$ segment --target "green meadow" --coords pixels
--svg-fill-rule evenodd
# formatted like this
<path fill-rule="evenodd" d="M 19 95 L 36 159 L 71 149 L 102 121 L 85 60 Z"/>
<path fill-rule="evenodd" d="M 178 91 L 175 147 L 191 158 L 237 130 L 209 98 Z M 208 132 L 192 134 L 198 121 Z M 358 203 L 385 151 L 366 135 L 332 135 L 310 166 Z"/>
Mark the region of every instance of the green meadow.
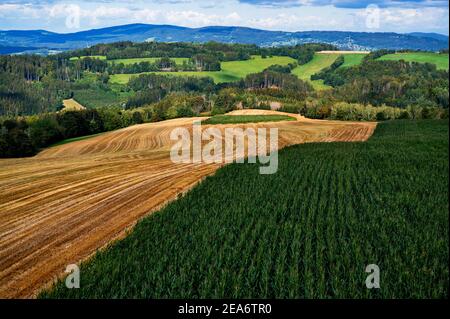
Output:
<path fill-rule="evenodd" d="M 276 56 L 265 58 L 258 56 L 252 56 L 251 60 L 221 62 L 222 71 L 204 71 L 200 72 L 192 71 L 168 72 L 148 72 L 162 75 L 177 76 L 186 76 L 211 77 L 215 83 L 223 83 L 236 81 L 252 73 L 260 72 L 272 65 L 285 65 L 296 62 L 293 58 L 281 56 Z M 316 90 L 330 89 L 330 86 L 324 84 L 322 80 L 311 81 L 310 76 L 331 65 L 340 55 L 335 53 L 316 53 L 314 57 L 311 61 L 292 70 L 292 73 L 304 81 L 310 81 L 313 86 Z M 394 61 L 403 60 L 411 62 L 432 63 L 436 65 L 438 69 L 448 70 L 449 66 L 449 55 L 426 52 L 407 52 L 401 53 L 389 54 L 381 57 L 380 60 L 389 60 Z M 360 64 L 366 54 L 343 53 L 344 59 L 344 63 L 339 67 L 350 67 Z M 108 62 L 117 64 L 121 63 L 128 65 L 143 62 L 148 62 L 152 63 L 161 58 L 155 57 L 150 58 L 135 58 L 108 60 Z M 133 77 L 140 74 L 113 74 L 110 79 L 111 83 L 120 84 L 126 84 Z M 176 64 L 181 65 L 185 62 L 189 62 L 189 58 L 171 58 Z M 89 56 L 92 58 L 106 60 L 106 56 Z M 71 57 L 72 61 L 86 57 Z"/>
<path fill-rule="evenodd" d="M 343 64 L 339 67 L 349 67 L 357 65 L 359 65 L 362 61 L 366 54 L 357 54 L 345 53 L 347 54 L 342 54 L 344 57 L 344 64 Z"/>
<path fill-rule="evenodd" d="M 428 52 L 407 52 L 403 53 L 398 53 L 385 55 L 379 58 L 381 60 L 394 61 L 403 60 L 408 62 L 431 63 L 436 65 L 437 69 L 448 70 L 449 68 L 449 54 L 443 54 Z"/>
<path fill-rule="evenodd" d="M 330 88 L 330 86 L 325 85 L 322 80 L 311 81 L 310 76 L 329 66 L 339 57 L 339 54 L 320 54 L 315 54 L 313 59 L 311 61 L 292 70 L 292 73 L 298 77 L 302 80 L 311 82 L 314 88 L 320 90 Z"/>
<path fill-rule="evenodd" d="M 251 60 L 221 62 L 222 71 L 213 71 L 209 72 L 207 71 L 197 72 L 193 71 L 185 72 L 149 72 L 163 75 L 180 76 L 189 76 L 212 77 L 215 83 L 233 82 L 245 77 L 248 74 L 261 72 L 268 67 L 275 64 L 284 65 L 296 62 L 296 60 L 290 57 L 278 56 L 263 58 L 259 56 L 252 56 Z M 116 74 L 111 76 L 110 81 L 113 83 L 126 84 L 132 76 L 138 76 L 138 74 Z"/>
<path fill-rule="evenodd" d="M 222 71 L 204 71 L 200 72 L 194 71 L 166 72 L 146 72 L 140 74 L 146 74 L 150 73 L 173 76 L 186 76 L 211 77 L 215 83 L 221 83 L 237 81 L 249 74 L 260 72 L 272 65 L 285 65 L 296 62 L 292 57 L 276 56 L 265 58 L 258 56 L 252 56 L 251 60 L 221 62 Z M 311 61 L 292 70 L 292 73 L 303 80 L 311 82 L 315 89 L 320 90 L 331 88 L 324 84 L 322 80 L 311 81 L 310 77 L 324 68 L 330 66 L 340 54 L 335 54 L 317 53 Z M 343 67 L 353 66 L 359 64 L 365 55 L 363 54 L 357 54 L 345 53 L 344 56 L 345 61 Z M 113 74 L 110 79 L 111 83 L 122 84 L 126 84 L 133 77 L 139 76 L 139 74 Z M 155 62 L 158 58 L 133 58 L 131 59 L 124 59 L 110 60 L 110 62 L 128 64 L 132 64 L 142 62 Z M 189 58 L 170 58 L 180 65 Z"/>
<path fill-rule="evenodd" d="M 354 53 L 356 54 L 350 53 L 339 54 L 335 53 L 316 53 L 313 59 L 309 62 L 303 65 L 299 66 L 291 72 L 296 75 L 301 79 L 306 81 L 310 81 L 315 89 L 318 90 L 328 89 L 332 87 L 324 84 L 323 80 L 319 80 L 311 81 L 310 78 L 312 75 L 329 66 L 341 55 L 345 56 L 344 57 L 344 64 L 341 65 L 341 67 L 348 67 L 360 64 L 365 55 L 366 54 Z"/>

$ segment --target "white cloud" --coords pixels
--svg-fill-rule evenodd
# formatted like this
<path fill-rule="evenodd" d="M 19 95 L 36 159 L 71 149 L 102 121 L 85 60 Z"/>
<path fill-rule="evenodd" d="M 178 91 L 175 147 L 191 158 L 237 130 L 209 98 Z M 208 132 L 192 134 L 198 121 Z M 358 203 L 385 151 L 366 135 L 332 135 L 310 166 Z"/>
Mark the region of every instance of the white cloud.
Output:
<path fill-rule="evenodd" d="M 353 25 L 352 19 L 339 17 L 336 18 L 324 17 L 317 15 L 300 16 L 292 14 L 279 14 L 275 16 L 264 18 L 256 18 L 249 20 L 251 27 L 275 30 L 284 30 L 291 31 L 320 29 L 321 30 L 329 30 L 338 28 L 343 29 L 347 29 Z"/>
<path fill-rule="evenodd" d="M 435 29 L 438 30 L 442 28 L 442 26 L 448 25 L 449 20 L 448 15 L 448 9 L 433 7 L 435 8 L 428 7 L 430 8 L 388 8 L 380 9 L 380 30 L 385 30 L 402 32 L 406 32 L 417 26 L 431 30 Z M 365 10 L 361 10 L 355 15 L 361 20 L 365 19 L 367 14 Z"/>
<path fill-rule="evenodd" d="M 228 21 L 229 20 L 231 20 L 237 21 L 241 20 L 241 16 L 236 12 L 233 12 L 229 14 L 224 18 Z"/>
<path fill-rule="evenodd" d="M 3 4 L 0 4 L 0 17 L 8 18 L 9 17 L 13 16 L 17 19 L 29 18 L 33 18 L 34 19 L 39 17 L 40 16 L 38 12 L 32 5 L 28 4 L 16 4 L 7 3 Z"/>
<path fill-rule="evenodd" d="M 366 13 L 364 8 L 337 8 L 331 5 L 318 7 L 307 5 L 311 3 L 316 4 L 322 0 L 294 0 L 303 5 L 296 7 L 275 7 L 254 6 L 249 4 L 241 3 L 237 0 L 222 0 L 214 6 L 210 6 L 211 1 L 175 0 L 134 1 L 128 0 L 94 0 L 90 1 L 76 0 L 69 2 L 63 2 L 58 0 L 37 2 L 30 0 L 4 3 L 0 3 L 0 29 L 11 29 L 13 25 L 23 29 L 45 28 L 57 31 L 67 31 L 64 21 L 73 13 L 74 4 L 79 7 L 80 23 L 80 29 L 85 29 L 131 23 L 175 24 L 190 27 L 200 27 L 210 25 L 233 25 L 275 30 L 297 31 L 304 30 L 349 30 L 358 31 L 366 30 L 365 23 Z M 396 31 L 400 32 L 423 31 L 434 31 L 447 33 L 448 25 L 448 7 L 430 6 L 416 7 L 385 7 L 380 9 L 380 31 Z M 343 3 L 350 0 L 336 0 L 336 3 Z"/>
<path fill-rule="evenodd" d="M 128 8 L 122 7 L 114 7 L 99 6 L 94 11 L 88 10 L 81 10 L 81 17 L 87 17 L 92 25 L 97 25 L 101 23 L 103 19 L 120 19 L 124 18 L 129 17 L 131 12 Z"/>

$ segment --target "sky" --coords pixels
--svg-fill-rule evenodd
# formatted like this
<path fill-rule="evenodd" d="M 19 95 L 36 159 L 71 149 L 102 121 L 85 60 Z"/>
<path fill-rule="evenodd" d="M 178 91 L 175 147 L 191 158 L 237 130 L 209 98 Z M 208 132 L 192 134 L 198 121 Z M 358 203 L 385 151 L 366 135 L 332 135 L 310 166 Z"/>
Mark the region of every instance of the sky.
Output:
<path fill-rule="evenodd" d="M 449 0 L 222 0 L 218 1 L 196 0 L 78 0 L 71 1 L 61 0 L 0 0 L 0 30 L 19 30 L 42 29 L 55 32 L 65 33 L 132 23 L 167 24 L 191 27 L 200 27 L 213 25 L 234 26 L 242 26 L 270 30 L 294 31 L 327 30 L 381 32 L 435 32 L 448 35 L 449 21 Z"/>

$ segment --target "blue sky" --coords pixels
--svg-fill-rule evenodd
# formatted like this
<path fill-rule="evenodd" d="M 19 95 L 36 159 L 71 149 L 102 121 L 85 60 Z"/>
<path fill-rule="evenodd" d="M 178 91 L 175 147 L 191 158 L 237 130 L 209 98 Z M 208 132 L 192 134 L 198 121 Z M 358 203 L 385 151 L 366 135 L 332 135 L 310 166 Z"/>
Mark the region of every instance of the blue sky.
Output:
<path fill-rule="evenodd" d="M 448 35 L 449 17 L 448 0 L 273 0 L 222 0 L 218 1 L 194 0 L 69 0 L 0 0 L 0 29 L 42 29 L 58 32 L 73 32 L 122 24 L 135 23 L 170 24 L 192 27 L 200 27 L 210 25 L 230 25 L 251 27 L 272 30 L 296 31 L 313 30 L 339 30 L 377 32 L 436 32 Z"/>

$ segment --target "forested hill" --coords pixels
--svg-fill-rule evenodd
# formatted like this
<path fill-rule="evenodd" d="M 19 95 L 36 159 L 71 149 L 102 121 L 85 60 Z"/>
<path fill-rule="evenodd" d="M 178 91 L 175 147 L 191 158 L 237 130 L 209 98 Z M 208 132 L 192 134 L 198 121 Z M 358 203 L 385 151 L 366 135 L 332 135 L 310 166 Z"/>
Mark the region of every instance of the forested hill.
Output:
<path fill-rule="evenodd" d="M 138 42 L 149 41 L 172 42 L 203 42 L 214 41 L 226 43 L 233 43 L 254 44 L 262 46 L 269 46 L 292 45 L 307 43 L 327 43 L 335 45 L 340 49 L 361 50 L 390 49 L 396 50 L 403 49 L 435 51 L 448 48 L 448 37 L 443 35 L 418 33 L 405 34 L 376 32 L 372 33 L 361 32 L 315 31 L 294 32 L 270 31 L 241 27 L 219 27 L 215 26 L 199 28 L 190 28 L 166 25 L 131 24 L 66 34 L 62 34 L 40 30 L 16 31 L 0 31 L 0 54 L 27 52 L 38 52 L 47 53 L 53 50 L 65 50 L 83 48 L 100 43 L 109 43 L 121 41 L 131 41 Z"/>

